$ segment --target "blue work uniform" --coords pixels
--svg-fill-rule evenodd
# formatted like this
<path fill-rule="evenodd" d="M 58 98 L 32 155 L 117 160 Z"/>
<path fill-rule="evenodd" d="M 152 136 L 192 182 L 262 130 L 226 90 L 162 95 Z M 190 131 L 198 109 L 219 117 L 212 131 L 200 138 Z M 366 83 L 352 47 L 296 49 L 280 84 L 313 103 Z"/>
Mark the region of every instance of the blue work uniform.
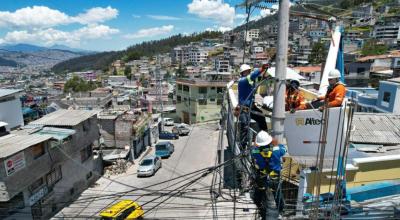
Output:
<path fill-rule="evenodd" d="M 268 165 L 270 170 L 276 172 L 278 175 L 282 169 L 282 157 L 286 154 L 287 150 L 285 146 L 282 144 L 277 145 L 279 146 L 273 146 L 272 151 L 271 157 L 269 158 Z"/>
<path fill-rule="evenodd" d="M 250 105 L 252 101 L 253 100 L 254 94 L 253 94 L 249 97 L 255 87 L 255 83 L 254 83 L 256 80 L 261 74 L 261 73 L 260 69 L 255 69 L 253 72 L 246 76 L 240 78 L 238 83 L 239 101 L 239 105 L 244 106 L 250 107 Z"/>
<path fill-rule="evenodd" d="M 264 151 L 263 147 L 261 147 L 253 146 L 251 150 L 251 156 L 253 159 L 256 169 L 260 171 L 262 173 L 267 174 L 266 172 L 268 168 L 267 158 L 263 156 L 262 152 Z"/>

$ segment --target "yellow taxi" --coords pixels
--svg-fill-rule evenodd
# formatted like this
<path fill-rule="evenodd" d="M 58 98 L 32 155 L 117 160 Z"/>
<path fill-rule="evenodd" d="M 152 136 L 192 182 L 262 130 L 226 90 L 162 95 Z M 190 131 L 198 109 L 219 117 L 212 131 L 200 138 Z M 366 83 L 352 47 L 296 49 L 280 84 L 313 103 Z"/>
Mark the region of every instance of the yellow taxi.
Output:
<path fill-rule="evenodd" d="M 101 219 L 106 220 L 127 220 L 138 219 L 142 219 L 144 212 L 141 206 L 137 203 L 131 200 L 122 200 L 117 203 L 110 206 L 101 211 L 100 214 Z"/>

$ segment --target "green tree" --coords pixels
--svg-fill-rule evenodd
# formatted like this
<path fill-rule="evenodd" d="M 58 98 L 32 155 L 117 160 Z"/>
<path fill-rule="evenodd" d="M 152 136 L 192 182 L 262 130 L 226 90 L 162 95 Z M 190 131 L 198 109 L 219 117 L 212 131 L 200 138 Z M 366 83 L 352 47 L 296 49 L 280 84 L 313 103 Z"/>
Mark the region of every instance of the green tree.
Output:
<path fill-rule="evenodd" d="M 180 64 L 176 73 L 176 77 L 179 78 L 184 78 L 186 75 L 185 71 Z"/>
<path fill-rule="evenodd" d="M 388 50 L 388 46 L 387 46 L 383 44 L 379 44 L 376 40 L 372 39 L 364 43 L 363 47 L 361 51 L 361 54 L 365 56 L 372 55 L 378 55 L 385 54 Z"/>
<path fill-rule="evenodd" d="M 325 61 L 327 55 L 327 51 L 324 44 L 322 42 L 318 42 L 313 45 L 311 53 L 309 58 L 309 62 L 312 64 L 319 64 Z"/>
<path fill-rule="evenodd" d="M 132 74 L 132 70 L 130 66 L 126 66 L 124 70 L 124 75 L 129 79 L 131 79 Z"/>
<path fill-rule="evenodd" d="M 65 83 L 64 88 L 64 92 L 83 92 L 92 90 L 96 88 L 97 87 L 95 82 L 92 81 L 88 82 L 79 77 L 74 75 L 74 76 Z"/>

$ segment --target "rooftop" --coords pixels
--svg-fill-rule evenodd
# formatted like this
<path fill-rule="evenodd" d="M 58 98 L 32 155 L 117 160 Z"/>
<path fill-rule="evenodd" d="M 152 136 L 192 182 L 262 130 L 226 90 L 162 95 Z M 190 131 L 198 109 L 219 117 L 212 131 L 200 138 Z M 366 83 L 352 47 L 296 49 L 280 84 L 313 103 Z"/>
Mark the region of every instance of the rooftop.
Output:
<path fill-rule="evenodd" d="M 309 73 L 321 71 L 321 66 L 300 66 L 298 67 L 294 67 L 293 69 L 303 73 Z"/>
<path fill-rule="evenodd" d="M 4 97 L 9 95 L 13 95 L 14 94 L 22 91 L 23 90 L 11 89 L 0 89 L 0 97 Z"/>
<path fill-rule="evenodd" d="M 398 83 L 400 83 L 400 77 L 396 78 L 388 79 L 387 81 Z"/>
<path fill-rule="evenodd" d="M 37 125 L 58 126 L 75 126 L 86 120 L 90 118 L 98 113 L 98 111 L 90 110 L 58 110 L 30 123 L 32 125 Z"/>
<path fill-rule="evenodd" d="M 0 158 L 5 158 L 36 144 L 38 144 L 47 140 L 51 139 L 53 137 L 50 135 L 46 135 L 32 134 L 20 133 L 15 133 L 11 134 L 1 137 L 0 138 Z"/>
<path fill-rule="evenodd" d="M 383 113 L 379 114 L 375 113 L 355 113 L 353 118 L 353 122 L 354 130 L 351 135 L 350 141 L 354 143 L 367 143 L 371 144 L 394 145 L 400 145 L 400 115 L 396 115 Z"/>
<path fill-rule="evenodd" d="M 390 53 L 381 55 L 372 55 L 358 58 L 357 61 L 364 62 L 371 60 L 378 59 L 385 59 L 389 58 L 400 57 L 400 50 L 396 50 L 394 51 L 390 51 Z"/>

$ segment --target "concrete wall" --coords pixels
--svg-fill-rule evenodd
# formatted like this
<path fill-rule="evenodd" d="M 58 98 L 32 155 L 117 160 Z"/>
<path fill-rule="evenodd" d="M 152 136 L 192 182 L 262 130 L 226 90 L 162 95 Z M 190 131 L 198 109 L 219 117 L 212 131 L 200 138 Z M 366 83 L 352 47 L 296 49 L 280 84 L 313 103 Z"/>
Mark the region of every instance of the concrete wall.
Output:
<path fill-rule="evenodd" d="M 0 121 L 2 121 L 8 123 L 8 126 L 5 128 L 8 129 L 8 130 L 19 127 L 24 125 L 21 103 L 19 99 L 18 98 L 14 96 L 12 100 L 5 101 L 3 102 L 1 97 L 0 100 Z"/>
<path fill-rule="evenodd" d="M 393 112 L 393 110 L 395 106 L 396 100 L 396 96 L 400 96 L 397 93 L 399 89 L 399 84 L 390 82 L 381 81 L 380 83 L 379 90 L 377 105 L 378 108 L 382 109 L 387 112 Z M 386 93 L 390 93 L 390 98 L 389 102 L 387 102 L 383 101 L 384 95 Z"/>

